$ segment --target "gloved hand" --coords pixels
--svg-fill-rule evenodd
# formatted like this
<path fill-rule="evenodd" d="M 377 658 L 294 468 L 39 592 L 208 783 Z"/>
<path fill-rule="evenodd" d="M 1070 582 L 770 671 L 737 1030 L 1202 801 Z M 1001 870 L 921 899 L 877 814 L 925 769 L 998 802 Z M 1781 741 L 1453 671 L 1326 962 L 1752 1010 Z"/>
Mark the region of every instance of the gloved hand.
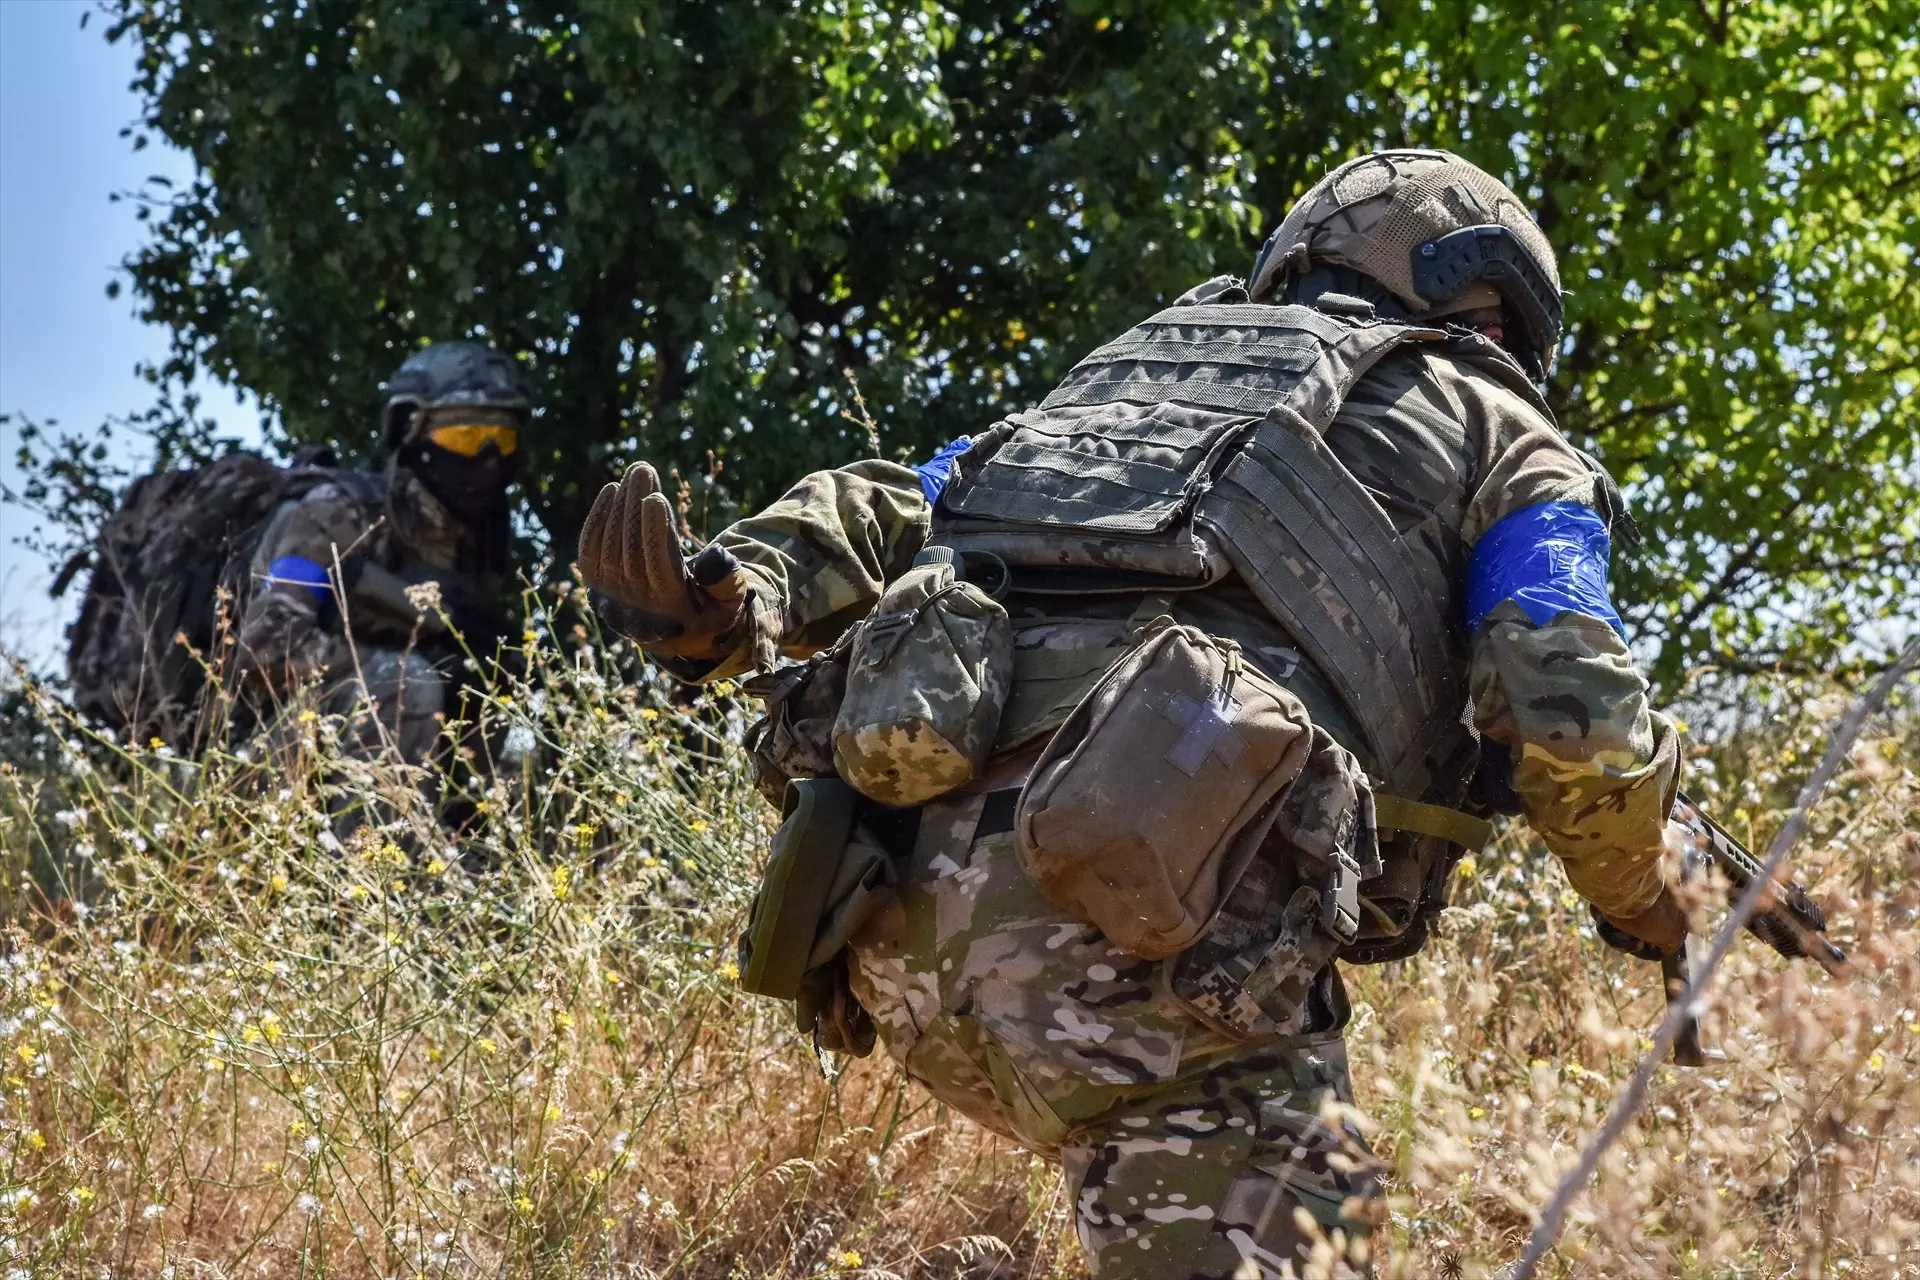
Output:
<path fill-rule="evenodd" d="M 606 485 L 596 499 L 582 529 L 577 560 L 595 609 L 608 624 L 655 653 L 670 657 L 707 657 L 720 639 L 740 621 L 750 580 L 734 554 L 718 544 L 711 544 L 690 560 L 685 557 L 673 507 L 651 465 L 643 462 L 630 466 L 620 482 Z"/>
<path fill-rule="evenodd" d="M 1660 895 L 1651 906 L 1636 915 L 1628 916 L 1608 915 L 1603 918 L 1617 929 L 1636 938 L 1661 955 L 1672 955 L 1683 946 L 1688 933 L 1688 919 L 1685 911 L 1670 888 L 1663 887 Z"/>

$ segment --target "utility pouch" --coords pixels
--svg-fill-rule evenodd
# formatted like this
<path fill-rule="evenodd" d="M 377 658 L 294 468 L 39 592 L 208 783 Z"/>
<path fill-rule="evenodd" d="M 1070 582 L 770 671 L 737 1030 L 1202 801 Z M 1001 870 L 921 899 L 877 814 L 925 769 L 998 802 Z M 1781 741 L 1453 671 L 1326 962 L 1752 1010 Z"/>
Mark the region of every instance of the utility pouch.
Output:
<path fill-rule="evenodd" d="M 847 666 L 845 695 L 833 725 L 833 753 L 839 776 L 869 798 L 890 806 L 917 806 L 976 779 L 989 756 L 1012 679 L 1012 633 L 1006 611 L 980 588 L 959 579 L 951 562 L 934 560 L 914 566 L 885 592 L 872 615 L 853 635 Z"/>
<path fill-rule="evenodd" d="M 1275 801 L 1306 765 L 1313 739 L 1308 713 L 1295 696 L 1243 661 L 1238 646 L 1162 616 L 1150 623 L 1079 704 L 1044 749 L 1016 804 L 1016 851 L 1033 882 L 1053 904 L 1097 926 L 1114 945 L 1148 960 L 1174 956 L 1201 936 L 1278 816 Z"/>
<path fill-rule="evenodd" d="M 747 929 L 738 942 L 739 985 L 748 992 L 792 1001 L 800 995 L 809 973 L 837 959 L 851 937 L 890 899 L 898 879 L 895 866 L 876 840 L 855 823 L 857 796 L 838 778 L 794 779 L 788 786 L 781 825 L 773 837 L 769 858 L 751 908 Z"/>
<path fill-rule="evenodd" d="M 1203 936 L 1163 970 L 1172 995 L 1200 1019 L 1234 1037 L 1251 1040 L 1309 1031 L 1310 996 L 1319 973 L 1359 935 L 1363 920 L 1362 882 L 1377 879 L 1382 867 L 1371 790 L 1357 759 L 1316 725 L 1307 762 L 1277 803 L 1278 815 L 1259 853 L 1230 891 Z"/>
<path fill-rule="evenodd" d="M 762 700 L 766 713 L 747 730 L 744 743 L 752 764 L 755 785 L 772 806 L 783 809 L 790 780 L 835 776 L 832 739 L 834 722 L 846 693 L 847 654 L 853 638 L 850 633 L 827 652 L 817 654 L 805 663 L 786 667 L 746 682 L 745 692 Z"/>

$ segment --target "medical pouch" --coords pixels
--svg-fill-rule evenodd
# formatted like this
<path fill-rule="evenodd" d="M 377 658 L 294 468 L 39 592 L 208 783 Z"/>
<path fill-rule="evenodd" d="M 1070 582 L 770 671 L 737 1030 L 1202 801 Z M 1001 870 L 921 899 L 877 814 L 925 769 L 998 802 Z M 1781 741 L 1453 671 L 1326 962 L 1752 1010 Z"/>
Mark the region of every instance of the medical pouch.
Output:
<path fill-rule="evenodd" d="M 1096 684 L 1044 749 L 1016 804 L 1016 850 L 1026 871 L 1051 902 L 1098 927 L 1112 943 L 1144 959 L 1160 959 L 1179 953 L 1200 937 L 1278 816 L 1277 799 L 1304 768 L 1313 742 L 1308 712 L 1295 696 L 1243 661 L 1237 645 L 1161 616 L 1142 629 L 1131 647 Z"/>
<path fill-rule="evenodd" d="M 959 579 L 951 562 L 935 560 L 917 565 L 890 586 L 871 615 L 855 632 L 848 658 L 845 694 L 834 723 L 833 752 L 839 775 L 868 798 L 890 806 L 918 806 L 976 778 L 990 753 L 1012 680 L 1012 633 L 1006 611 L 980 588 Z"/>

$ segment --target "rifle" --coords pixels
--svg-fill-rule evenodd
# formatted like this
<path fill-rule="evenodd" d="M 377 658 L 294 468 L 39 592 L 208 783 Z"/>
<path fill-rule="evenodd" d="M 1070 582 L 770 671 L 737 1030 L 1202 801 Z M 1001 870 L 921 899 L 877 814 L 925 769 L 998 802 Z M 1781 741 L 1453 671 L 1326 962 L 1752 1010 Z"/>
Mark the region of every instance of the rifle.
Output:
<path fill-rule="evenodd" d="M 1831 974 L 1838 973 L 1847 963 L 1846 953 L 1827 938 L 1825 915 L 1799 883 L 1782 879 L 1744 927 L 1786 959 L 1808 958 Z M 1755 856 L 1682 791 L 1677 796 L 1666 835 L 1681 848 L 1681 882 L 1706 876 L 1717 869 L 1729 884 L 1731 895 L 1736 899 L 1763 871 Z M 1595 910 L 1594 919 L 1604 942 L 1641 959 L 1659 960 L 1669 1005 L 1681 998 L 1691 979 L 1687 947 L 1667 956 L 1615 927 Z M 1674 1043 L 1672 1062 L 1687 1066 L 1705 1065 L 1708 1055 L 1701 1043 L 1698 1023 L 1690 1014 Z"/>

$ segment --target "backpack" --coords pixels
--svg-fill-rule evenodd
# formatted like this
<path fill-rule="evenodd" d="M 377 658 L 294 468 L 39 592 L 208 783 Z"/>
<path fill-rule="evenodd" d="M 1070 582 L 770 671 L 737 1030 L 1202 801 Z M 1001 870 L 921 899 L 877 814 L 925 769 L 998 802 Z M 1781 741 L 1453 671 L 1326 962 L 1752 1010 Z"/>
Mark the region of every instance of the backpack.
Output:
<path fill-rule="evenodd" d="M 221 610 L 233 626 L 249 592 L 249 561 L 267 518 L 278 505 L 342 475 L 326 452 L 284 468 L 253 453 L 235 452 L 202 467 L 156 472 L 134 481 L 101 529 L 91 552 L 92 570 L 77 619 L 68 628 L 67 670 L 74 706 L 84 716 L 141 742 L 157 738 L 182 751 L 197 746 L 205 730 L 207 674 L 219 661 Z"/>

